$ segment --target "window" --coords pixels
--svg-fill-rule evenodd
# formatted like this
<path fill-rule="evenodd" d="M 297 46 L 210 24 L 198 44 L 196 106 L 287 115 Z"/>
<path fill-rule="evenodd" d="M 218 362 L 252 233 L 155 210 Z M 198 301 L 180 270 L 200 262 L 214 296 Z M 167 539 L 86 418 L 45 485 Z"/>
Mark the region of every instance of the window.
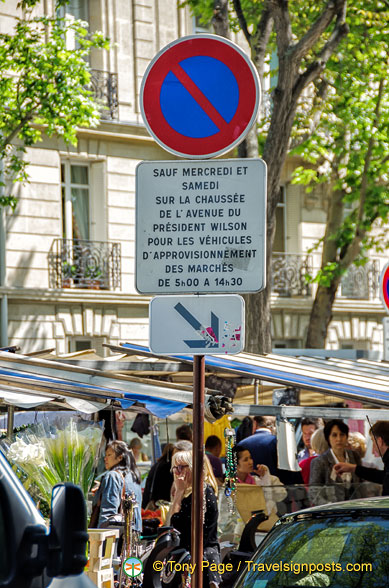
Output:
<path fill-rule="evenodd" d="M 90 173 L 88 165 L 84 165 L 74 164 L 70 162 L 63 162 L 61 166 L 62 207 L 63 229 L 63 236 L 67 239 L 79 239 L 90 240 L 90 196 L 89 179 Z"/>
<path fill-rule="evenodd" d="M 286 191 L 285 186 L 281 186 L 281 197 L 276 209 L 276 226 L 273 247 L 273 252 L 285 252 L 286 248 L 285 222 L 286 206 Z"/>
<path fill-rule="evenodd" d="M 387 555 L 387 536 L 389 529 L 389 520 L 374 514 L 362 511 L 357 515 L 345 514 L 341 516 L 340 508 L 337 516 L 326 516 L 293 522 L 275 527 L 268 538 L 251 559 L 253 560 L 235 586 L 242 588 L 256 588 L 260 586 L 271 588 L 323 585 L 332 588 L 356 588 L 362 586 L 366 588 L 373 588 L 377 586 L 387 586 L 389 581 L 389 561 Z M 347 571 L 345 566 L 351 562 L 355 567 L 353 571 Z M 280 565 L 280 561 L 288 562 L 288 567 Z"/>
<path fill-rule="evenodd" d="M 201 17 L 195 16 L 193 18 L 193 33 L 196 34 L 209 33 L 213 33 L 213 26 L 211 22 L 204 24 L 201 21 L 200 23 Z"/>
<path fill-rule="evenodd" d="M 70 337 L 68 340 L 68 352 L 71 353 L 78 352 L 86 350 L 95 349 L 97 354 L 102 357 L 106 357 L 106 348 L 102 345 L 107 342 L 105 337 L 84 337 L 81 336 L 77 337 Z"/>
<path fill-rule="evenodd" d="M 69 15 L 73 16 L 75 20 L 79 20 L 88 21 L 89 14 L 88 13 L 88 2 L 85 0 L 69 0 L 65 6 L 65 10 L 66 16 Z"/>
<path fill-rule="evenodd" d="M 57 14 L 59 18 L 65 18 L 68 23 L 72 23 L 76 20 L 80 20 L 82 21 L 89 22 L 89 15 L 88 4 L 87 0 L 70 0 L 64 5 L 59 7 Z M 69 31 L 66 37 L 66 44 L 67 48 L 71 50 L 79 47 L 78 42 L 76 45 L 75 39 L 73 33 Z"/>
<path fill-rule="evenodd" d="M 273 341 L 273 349 L 302 349 L 303 347 L 302 340 L 298 339 L 286 339 L 282 341 L 276 341 L 278 340 Z"/>
<path fill-rule="evenodd" d="M 59 7 L 57 15 L 61 18 L 65 18 L 70 21 L 77 20 L 81 20 L 87 22 L 89 21 L 89 17 L 88 2 L 85 0 L 69 0 L 66 4 L 60 7 Z"/>

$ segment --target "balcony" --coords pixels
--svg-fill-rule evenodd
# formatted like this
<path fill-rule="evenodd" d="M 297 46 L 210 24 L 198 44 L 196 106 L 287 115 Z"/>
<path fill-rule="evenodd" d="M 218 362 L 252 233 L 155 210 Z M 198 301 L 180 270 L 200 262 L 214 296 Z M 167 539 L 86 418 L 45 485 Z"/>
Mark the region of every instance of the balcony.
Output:
<path fill-rule="evenodd" d="M 99 70 L 92 69 L 91 74 L 90 89 L 100 107 L 101 118 L 104 120 L 118 120 L 118 76 L 115 74 Z"/>
<path fill-rule="evenodd" d="M 54 239 L 48 255 L 49 279 L 49 288 L 66 288 L 103 289 L 113 290 L 121 288 L 121 245 L 116 243 L 81 240 Z"/>
<path fill-rule="evenodd" d="M 282 253 L 273 253 L 272 260 L 272 285 L 271 292 L 277 294 L 281 297 L 301 296 L 310 297 L 312 293 L 311 285 L 305 280 L 305 275 L 312 272 L 312 259 L 311 255 Z"/>
<path fill-rule="evenodd" d="M 306 274 L 315 274 L 317 269 L 313 270 L 312 258 L 310 255 L 281 253 L 273 253 L 272 260 L 272 292 L 281 297 L 289 297 L 296 296 L 311 297 L 313 293 L 312 285 L 306 282 L 305 277 Z M 372 258 L 365 265 L 361 266 L 352 265 L 342 279 L 338 293 L 337 298 L 346 298 L 352 300 L 375 300 L 379 298 L 380 260 Z"/>
<path fill-rule="evenodd" d="M 373 300 L 379 298 L 380 263 L 378 259 L 372 259 L 362 266 L 351 265 L 347 272 L 341 280 L 340 292 L 340 296 L 348 299 Z"/>

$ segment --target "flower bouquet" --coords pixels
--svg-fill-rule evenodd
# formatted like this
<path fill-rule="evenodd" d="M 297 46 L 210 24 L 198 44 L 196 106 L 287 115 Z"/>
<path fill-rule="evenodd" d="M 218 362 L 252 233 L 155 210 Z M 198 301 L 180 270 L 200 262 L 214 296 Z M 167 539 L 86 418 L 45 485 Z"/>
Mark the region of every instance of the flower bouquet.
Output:
<path fill-rule="evenodd" d="M 4 439 L 0 442 L 4 453 L 13 466 L 26 488 L 36 500 L 43 500 L 49 505 L 53 486 L 61 482 L 71 482 L 80 486 L 86 498 L 94 480 L 96 468 L 103 431 L 102 426 L 94 422 L 70 420 L 63 428 L 41 423 L 37 425 L 33 425 L 18 433 L 11 438 Z"/>

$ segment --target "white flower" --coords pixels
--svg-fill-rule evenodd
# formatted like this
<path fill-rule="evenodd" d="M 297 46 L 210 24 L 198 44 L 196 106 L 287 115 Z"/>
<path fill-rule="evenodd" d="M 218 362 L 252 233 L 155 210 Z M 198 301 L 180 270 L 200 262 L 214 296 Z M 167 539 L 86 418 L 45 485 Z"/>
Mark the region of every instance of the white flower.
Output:
<path fill-rule="evenodd" d="M 46 465 L 45 456 L 45 449 L 42 443 L 40 442 L 33 444 L 27 444 L 22 439 L 18 438 L 8 449 L 7 456 L 10 460 L 18 464 L 28 463 L 38 467 Z"/>

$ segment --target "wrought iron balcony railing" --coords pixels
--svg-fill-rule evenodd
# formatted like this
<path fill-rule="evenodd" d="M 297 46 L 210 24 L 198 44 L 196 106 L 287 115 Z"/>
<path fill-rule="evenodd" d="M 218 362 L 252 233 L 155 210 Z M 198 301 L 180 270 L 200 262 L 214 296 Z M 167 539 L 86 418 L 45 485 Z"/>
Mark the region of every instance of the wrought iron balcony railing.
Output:
<path fill-rule="evenodd" d="M 91 69 L 91 77 L 90 88 L 93 93 L 96 100 L 101 107 L 101 118 L 107 120 L 118 120 L 118 78 L 117 74 L 107 72 L 99 70 Z"/>
<path fill-rule="evenodd" d="M 272 292 L 284 297 L 299 296 L 311 297 L 311 285 L 305 280 L 305 274 L 312 274 L 312 259 L 311 255 L 282 253 L 273 253 L 272 260 Z"/>
<path fill-rule="evenodd" d="M 121 289 L 121 245 L 118 243 L 102 242 L 83 240 L 54 239 L 48 255 L 49 277 L 49 287 L 54 288 L 74 288 L 97 289 Z"/>
<path fill-rule="evenodd" d="M 358 266 L 354 265 L 350 266 L 346 273 L 341 280 L 340 296 L 351 299 L 372 300 L 379 298 L 379 290 L 380 264 L 378 259 L 372 259 L 362 266 Z"/>

